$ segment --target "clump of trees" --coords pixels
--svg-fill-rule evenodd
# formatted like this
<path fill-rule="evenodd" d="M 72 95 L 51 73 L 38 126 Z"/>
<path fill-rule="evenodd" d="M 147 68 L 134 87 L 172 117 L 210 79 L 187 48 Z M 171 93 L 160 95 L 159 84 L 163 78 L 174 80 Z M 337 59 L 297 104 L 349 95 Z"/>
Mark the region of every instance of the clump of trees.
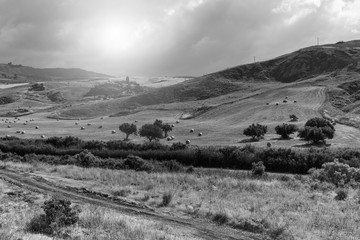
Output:
<path fill-rule="evenodd" d="M 128 140 L 129 135 L 133 134 L 136 135 L 137 135 L 137 127 L 136 125 L 132 123 L 133 124 L 128 123 L 124 123 L 120 125 L 119 128 L 120 131 L 126 134 L 125 140 Z"/>
<path fill-rule="evenodd" d="M 34 83 L 34 85 L 33 83 L 29 89 L 31 91 L 45 91 L 45 87 L 43 83 Z"/>
<path fill-rule="evenodd" d="M 142 137 L 146 137 L 150 142 L 153 140 L 157 139 L 162 138 L 163 134 L 162 130 L 158 125 L 150 124 L 144 124 L 139 130 L 139 135 Z"/>
<path fill-rule="evenodd" d="M 292 134 L 298 131 L 298 127 L 296 125 L 292 124 L 287 124 L 283 123 L 282 125 L 279 125 L 275 127 L 276 134 L 281 135 L 281 138 L 286 139 L 288 139 L 290 134 Z"/>
<path fill-rule="evenodd" d="M 168 132 L 172 131 L 172 126 L 168 123 L 163 123 L 163 121 L 161 120 L 156 119 L 154 123 L 153 124 L 157 126 L 163 131 L 165 139 L 168 135 Z"/>
<path fill-rule="evenodd" d="M 267 126 L 263 125 L 257 123 L 256 125 L 254 124 L 250 125 L 248 128 L 244 129 L 243 133 L 244 135 L 252 137 L 253 140 L 261 140 L 259 139 L 263 138 L 267 131 Z"/>
<path fill-rule="evenodd" d="M 334 137 L 335 129 L 333 125 L 328 121 L 325 119 L 316 117 L 311 119 L 306 122 L 305 127 L 299 130 L 299 132 L 298 136 L 303 139 L 307 141 L 312 141 L 313 143 L 324 142 L 328 139 L 332 139 Z"/>

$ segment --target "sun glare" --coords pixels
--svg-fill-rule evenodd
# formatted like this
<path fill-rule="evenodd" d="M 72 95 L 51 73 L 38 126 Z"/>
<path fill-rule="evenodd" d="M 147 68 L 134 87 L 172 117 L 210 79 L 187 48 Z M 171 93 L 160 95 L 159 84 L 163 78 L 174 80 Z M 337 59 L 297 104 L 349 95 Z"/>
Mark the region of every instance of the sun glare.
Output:
<path fill-rule="evenodd" d="M 96 32 L 96 44 L 104 54 L 109 55 L 115 55 L 123 52 L 127 50 L 132 46 L 133 42 L 133 38 L 131 32 L 126 27 L 118 25 L 111 23 L 106 24 L 101 24 L 98 28 Z"/>

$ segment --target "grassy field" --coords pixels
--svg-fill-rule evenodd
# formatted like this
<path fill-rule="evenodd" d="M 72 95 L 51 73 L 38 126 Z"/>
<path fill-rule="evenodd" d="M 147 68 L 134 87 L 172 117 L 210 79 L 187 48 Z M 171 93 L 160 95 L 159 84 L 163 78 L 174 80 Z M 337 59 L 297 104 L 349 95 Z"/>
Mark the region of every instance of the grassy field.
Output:
<path fill-rule="evenodd" d="M 358 239 L 360 235 L 360 229 L 357 223 L 360 219 L 358 213 L 360 209 L 358 189 L 347 188 L 348 196 L 344 201 L 335 200 L 337 188 L 333 185 L 315 181 L 306 176 L 270 174 L 260 178 L 253 178 L 249 172 L 243 171 L 196 169 L 193 173 L 149 173 L 143 172 L 107 170 L 95 168 L 85 169 L 73 166 L 54 166 L 37 163 L 29 164 L 8 162 L 0 164 L 5 164 L 7 168 L 24 171 L 63 186 L 69 186 L 103 192 L 126 199 L 147 204 L 159 212 L 190 219 L 207 219 L 211 221 L 247 231 L 260 233 L 273 239 Z M 174 239 L 190 239 L 185 236 L 179 236 L 178 230 L 159 226 L 142 220 L 124 216 L 102 209 L 85 206 L 81 215 L 81 225 L 75 229 L 70 229 L 71 234 L 82 234 L 86 231 L 87 236 L 99 236 L 107 229 L 107 234 L 129 234 L 129 239 Z M 34 216 L 36 205 L 27 206 L 21 221 L 13 219 L 17 228 L 16 234 L 26 234 L 23 229 L 27 220 Z M 167 194 L 170 199 L 168 205 L 163 206 L 163 198 Z M 123 231 L 115 232 L 119 225 L 123 226 Z M 15 234 L 2 228 L 5 234 Z M 2 182 L 2 194 L 4 195 L 6 191 Z M 15 219 L 16 210 L 11 210 Z M 36 202 L 41 202 L 43 198 L 39 198 Z"/>

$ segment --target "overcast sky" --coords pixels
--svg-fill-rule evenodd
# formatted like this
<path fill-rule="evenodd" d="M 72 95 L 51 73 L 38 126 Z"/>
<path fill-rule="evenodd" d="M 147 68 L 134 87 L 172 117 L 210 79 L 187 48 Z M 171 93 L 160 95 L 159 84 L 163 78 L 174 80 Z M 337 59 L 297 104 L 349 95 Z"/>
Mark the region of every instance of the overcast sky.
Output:
<path fill-rule="evenodd" d="M 266 60 L 311 45 L 315 45 L 319 36 L 321 44 L 360 39 L 360 0 L 355 0 L 0 0 L 0 62 L 5 63 L 10 62 L 37 67 L 76 67 L 113 75 L 143 75 L 156 76 L 193 75 L 197 76 L 238 65 L 252 62 L 254 57 L 258 60 Z"/>

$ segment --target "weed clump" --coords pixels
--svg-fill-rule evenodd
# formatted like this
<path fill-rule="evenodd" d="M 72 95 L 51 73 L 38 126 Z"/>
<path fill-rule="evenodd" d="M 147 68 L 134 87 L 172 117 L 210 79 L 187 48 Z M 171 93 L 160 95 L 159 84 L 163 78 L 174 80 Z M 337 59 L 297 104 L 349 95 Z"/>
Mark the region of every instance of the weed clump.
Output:
<path fill-rule="evenodd" d="M 258 177 L 260 177 L 264 175 L 266 167 L 264 166 L 262 161 L 255 163 L 254 161 L 252 164 L 252 175 Z"/>
<path fill-rule="evenodd" d="M 45 213 L 34 218 L 28 223 L 27 227 L 28 231 L 35 233 L 41 233 L 50 235 L 55 234 L 63 227 L 69 226 L 74 224 L 79 221 L 79 216 L 80 210 L 72 208 L 70 200 L 59 199 L 54 197 L 49 200 L 44 202 L 44 204 L 42 207 Z"/>
<path fill-rule="evenodd" d="M 335 200 L 341 201 L 346 199 L 348 195 L 348 192 L 344 189 L 339 189 L 336 193 L 338 194 L 335 196 Z"/>
<path fill-rule="evenodd" d="M 169 206 L 170 202 L 171 203 L 173 196 L 170 192 L 165 192 L 167 193 L 164 193 L 162 197 L 162 201 L 160 205 L 160 206 L 164 207 Z"/>

